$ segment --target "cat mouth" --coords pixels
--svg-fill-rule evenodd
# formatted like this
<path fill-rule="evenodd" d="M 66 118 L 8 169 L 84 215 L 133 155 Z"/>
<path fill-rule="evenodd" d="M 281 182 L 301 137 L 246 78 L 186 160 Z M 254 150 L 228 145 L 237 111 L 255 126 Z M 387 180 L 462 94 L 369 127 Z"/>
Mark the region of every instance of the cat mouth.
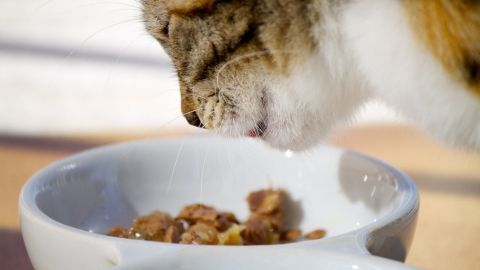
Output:
<path fill-rule="evenodd" d="M 251 129 L 247 132 L 247 136 L 252 137 L 263 137 L 263 136 L 266 132 L 267 128 L 267 124 L 263 121 L 261 121 L 257 123 L 255 127 Z"/>

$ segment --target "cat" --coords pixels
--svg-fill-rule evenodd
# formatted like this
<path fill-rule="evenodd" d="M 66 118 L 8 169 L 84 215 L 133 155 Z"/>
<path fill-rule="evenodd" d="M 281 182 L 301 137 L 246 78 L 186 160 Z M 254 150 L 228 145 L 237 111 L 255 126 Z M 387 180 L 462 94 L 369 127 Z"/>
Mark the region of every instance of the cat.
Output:
<path fill-rule="evenodd" d="M 272 146 L 283 149 L 302 150 L 313 146 L 326 136 L 332 128 L 349 120 L 355 110 L 371 98 L 378 98 L 395 109 L 422 129 L 448 144 L 475 151 L 480 151 L 480 0 L 345 0 L 333 1 L 311 0 L 143 0 L 144 18 L 147 31 L 158 40 L 172 60 L 178 75 L 181 95 L 181 109 L 190 124 L 231 136 L 247 135 L 260 137 Z"/>

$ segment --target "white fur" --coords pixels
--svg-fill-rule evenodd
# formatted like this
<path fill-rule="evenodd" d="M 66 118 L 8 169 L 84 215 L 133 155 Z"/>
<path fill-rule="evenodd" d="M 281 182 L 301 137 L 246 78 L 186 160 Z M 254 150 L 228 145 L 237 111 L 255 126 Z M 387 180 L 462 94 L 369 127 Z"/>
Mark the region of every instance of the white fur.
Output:
<path fill-rule="evenodd" d="M 269 131 L 265 135 L 265 139 L 273 145 L 280 148 L 303 149 L 319 142 L 333 127 L 346 121 L 356 108 L 366 100 L 366 85 L 355 75 L 357 74 L 349 56 L 342 52 L 343 43 L 339 40 L 331 40 L 327 42 L 336 44 L 325 44 L 324 48 L 317 51 L 302 66 L 298 68 L 286 79 L 272 81 L 268 88 L 267 126 Z M 340 60 L 331 62 L 331 58 Z"/>
<path fill-rule="evenodd" d="M 355 109 L 367 100 L 368 96 L 366 81 L 362 79 L 354 61 L 352 51 L 346 47 L 340 21 L 340 10 L 335 7 L 319 4 L 317 8 L 322 9 L 322 23 L 313 28 L 313 35 L 319 41 L 317 50 L 300 66 L 295 68 L 288 78 L 272 80 L 267 88 L 267 110 L 266 119 L 268 132 L 264 136 L 265 140 L 276 147 L 294 149 L 298 150 L 307 148 L 317 143 L 323 138 L 337 125 L 349 120 Z"/>
<path fill-rule="evenodd" d="M 322 15 L 322 21 L 313 28 L 313 35 L 317 40 L 318 48 L 305 62 L 294 68 L 287 78 L 268 78 L 265 74 L 255 75 L 257 79 L 246 79 L 241 83 L 232 78 L 226 82 L 234 87 L 257 89 L 250 91 L 243 91 L 243 98 L 237 103 L 237 118 L 226 118 L 222 127 L 223 133 L 234 135 L 246 134 L 260 122 L 265 122 L 267 126 L 263 139 L 275 147 L 300 150 L 307 148 L 319 142 L 335 126 L 349 120 L 355 110 L 371 97 L 381 100 L 393 107 L 421 128 L 438 138 L 450 144 L 476 151 L 480 151 L 480 101 L 450 77 L 428 50 L 415 38 L 403 9 L 401 1 L 371 0 L 324 2 L 319 0 L 316 4 Z M 264 93 L 265 104 L 260 102 L 261 96 L 257 93 Z M 257 91 L 262 87 L 266 91 Z"/>
<path fill-rule="evenodd" d="M 266 118 L 268 130 L 263 139 L 279 148 L 303 149 L 315 144 L 322 138 L 336 125 L 345 121 L 359 105 L 370 97 L 378 98 L 392 106 L 422 129 L 450 144 L 476 151 L 480 150 L 480 101 L 450 77 L 441 66 L 413 35 L 400 1 L 370 0 L 346 2 L 345 6 L 321 6 L 323 18 L 321 25 L 316 27 L 314 33 L 319 42 L 318 50 L 300 67 L 296 68 L 287 79 L 272 81 L 267 88 L 268 104 Z"/>
<path fill-rule="evenodd" d="M 354 51 L 358 65 L 371 86 L 374 95 L 379 97 L 402 113 L 419 127 L 425 130 L 434 136 L 450 144 L 474 150 L 480 150 L 480 100 L 466 89 L 459 83 L 453 80 L 440 64 L 421 43 L 414 36 L 400 1 L 368 0 L 363 0 L 350 3 L 344 11 L 342 24 L 347 42 Z"/>

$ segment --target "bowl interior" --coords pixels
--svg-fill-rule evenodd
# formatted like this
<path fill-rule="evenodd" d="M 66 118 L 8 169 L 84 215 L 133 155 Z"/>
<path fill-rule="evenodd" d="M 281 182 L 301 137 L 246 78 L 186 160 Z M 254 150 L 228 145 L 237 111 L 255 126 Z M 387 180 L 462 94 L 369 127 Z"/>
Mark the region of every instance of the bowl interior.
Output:
<path fill-rule="evenodd" d="M 395 174 L 383 165 L 357 154 L 323 146 L 304 153 L 293 153 L 289 151 L 277 151 L 251 139 L 237 140 L 214 138 L 179 138 L 131 143 L 102 148 L 77 155 L 55 164 L 35 176 L 30 187 L 33 191 L 32 200 L 38 209 L 52 219 L 63 224 L 91 232 L 105 233 L 108 228 L 117 225 L 128 226 L 133 218 L 157 209 L 176 215 L 185 204 L 202 202 L 220 209 L 234 212 L 242 221 L 249 215 L 245 198 L 253 190 L 271 187 L 279 187 L 288 191 L 292 200 L 290 221 L 292 226 L 298 226 L 305 231 L 325 227 L 329 237 L 349 232 L 376 221 L 398 207 L 401 200 L 401 193 Z"/>

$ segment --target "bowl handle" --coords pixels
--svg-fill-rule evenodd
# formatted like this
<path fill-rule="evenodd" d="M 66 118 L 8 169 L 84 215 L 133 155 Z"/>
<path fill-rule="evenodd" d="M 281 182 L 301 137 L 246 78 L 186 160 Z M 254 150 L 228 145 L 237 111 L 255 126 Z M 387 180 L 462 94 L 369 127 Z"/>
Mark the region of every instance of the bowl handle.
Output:
<path fill-rule="evenodd" d="M 113 270 L 131 270 L 156 269 L 154 270 L 163 269 L 170 269 L 168 268 L 162 268 L 162 265 L 171 258 L 176 256 L 182 250 L 186 248 L 182 245 L 167 244 L 165 245 L 155 245 L 155 243 L 150 243 L 143 241 L 137 241 L 141 243 L 122 243 L 123 241 L 115 243 L 116 251 L 115 267 L 111 268 Z M 157 267 L 151 268 L 153 265 Z"/>
<path fill-rule="evenodd" d="M 416 269 L 401 263 L 370 255 L 361 255 L 348 252 L 338 252 L 322 249 L 311 249 L 287 246 L 258 246 L 240 247 L 196 246 L 192 248 L 184 247 L 177 249 L 170 247 L 155 254 L 151 254 L 152 248 L 144 251 L 149 256 L 141 256 L 142 251 L 135 248 L 130 250 L 124 250 L 128 256 L 129 260 L 120 260 L 114 270 L 125 270 L 129 269 L 142 270 L 200 270 L 223 269 L 235 270 L 254 269 L 270 270 L 313 269 L 336 269 L 340 270 L 355 269 L 376 269 L 409 270 Z M 135 255 L 131 255 L 130 251 L 134 251 Z"/>

